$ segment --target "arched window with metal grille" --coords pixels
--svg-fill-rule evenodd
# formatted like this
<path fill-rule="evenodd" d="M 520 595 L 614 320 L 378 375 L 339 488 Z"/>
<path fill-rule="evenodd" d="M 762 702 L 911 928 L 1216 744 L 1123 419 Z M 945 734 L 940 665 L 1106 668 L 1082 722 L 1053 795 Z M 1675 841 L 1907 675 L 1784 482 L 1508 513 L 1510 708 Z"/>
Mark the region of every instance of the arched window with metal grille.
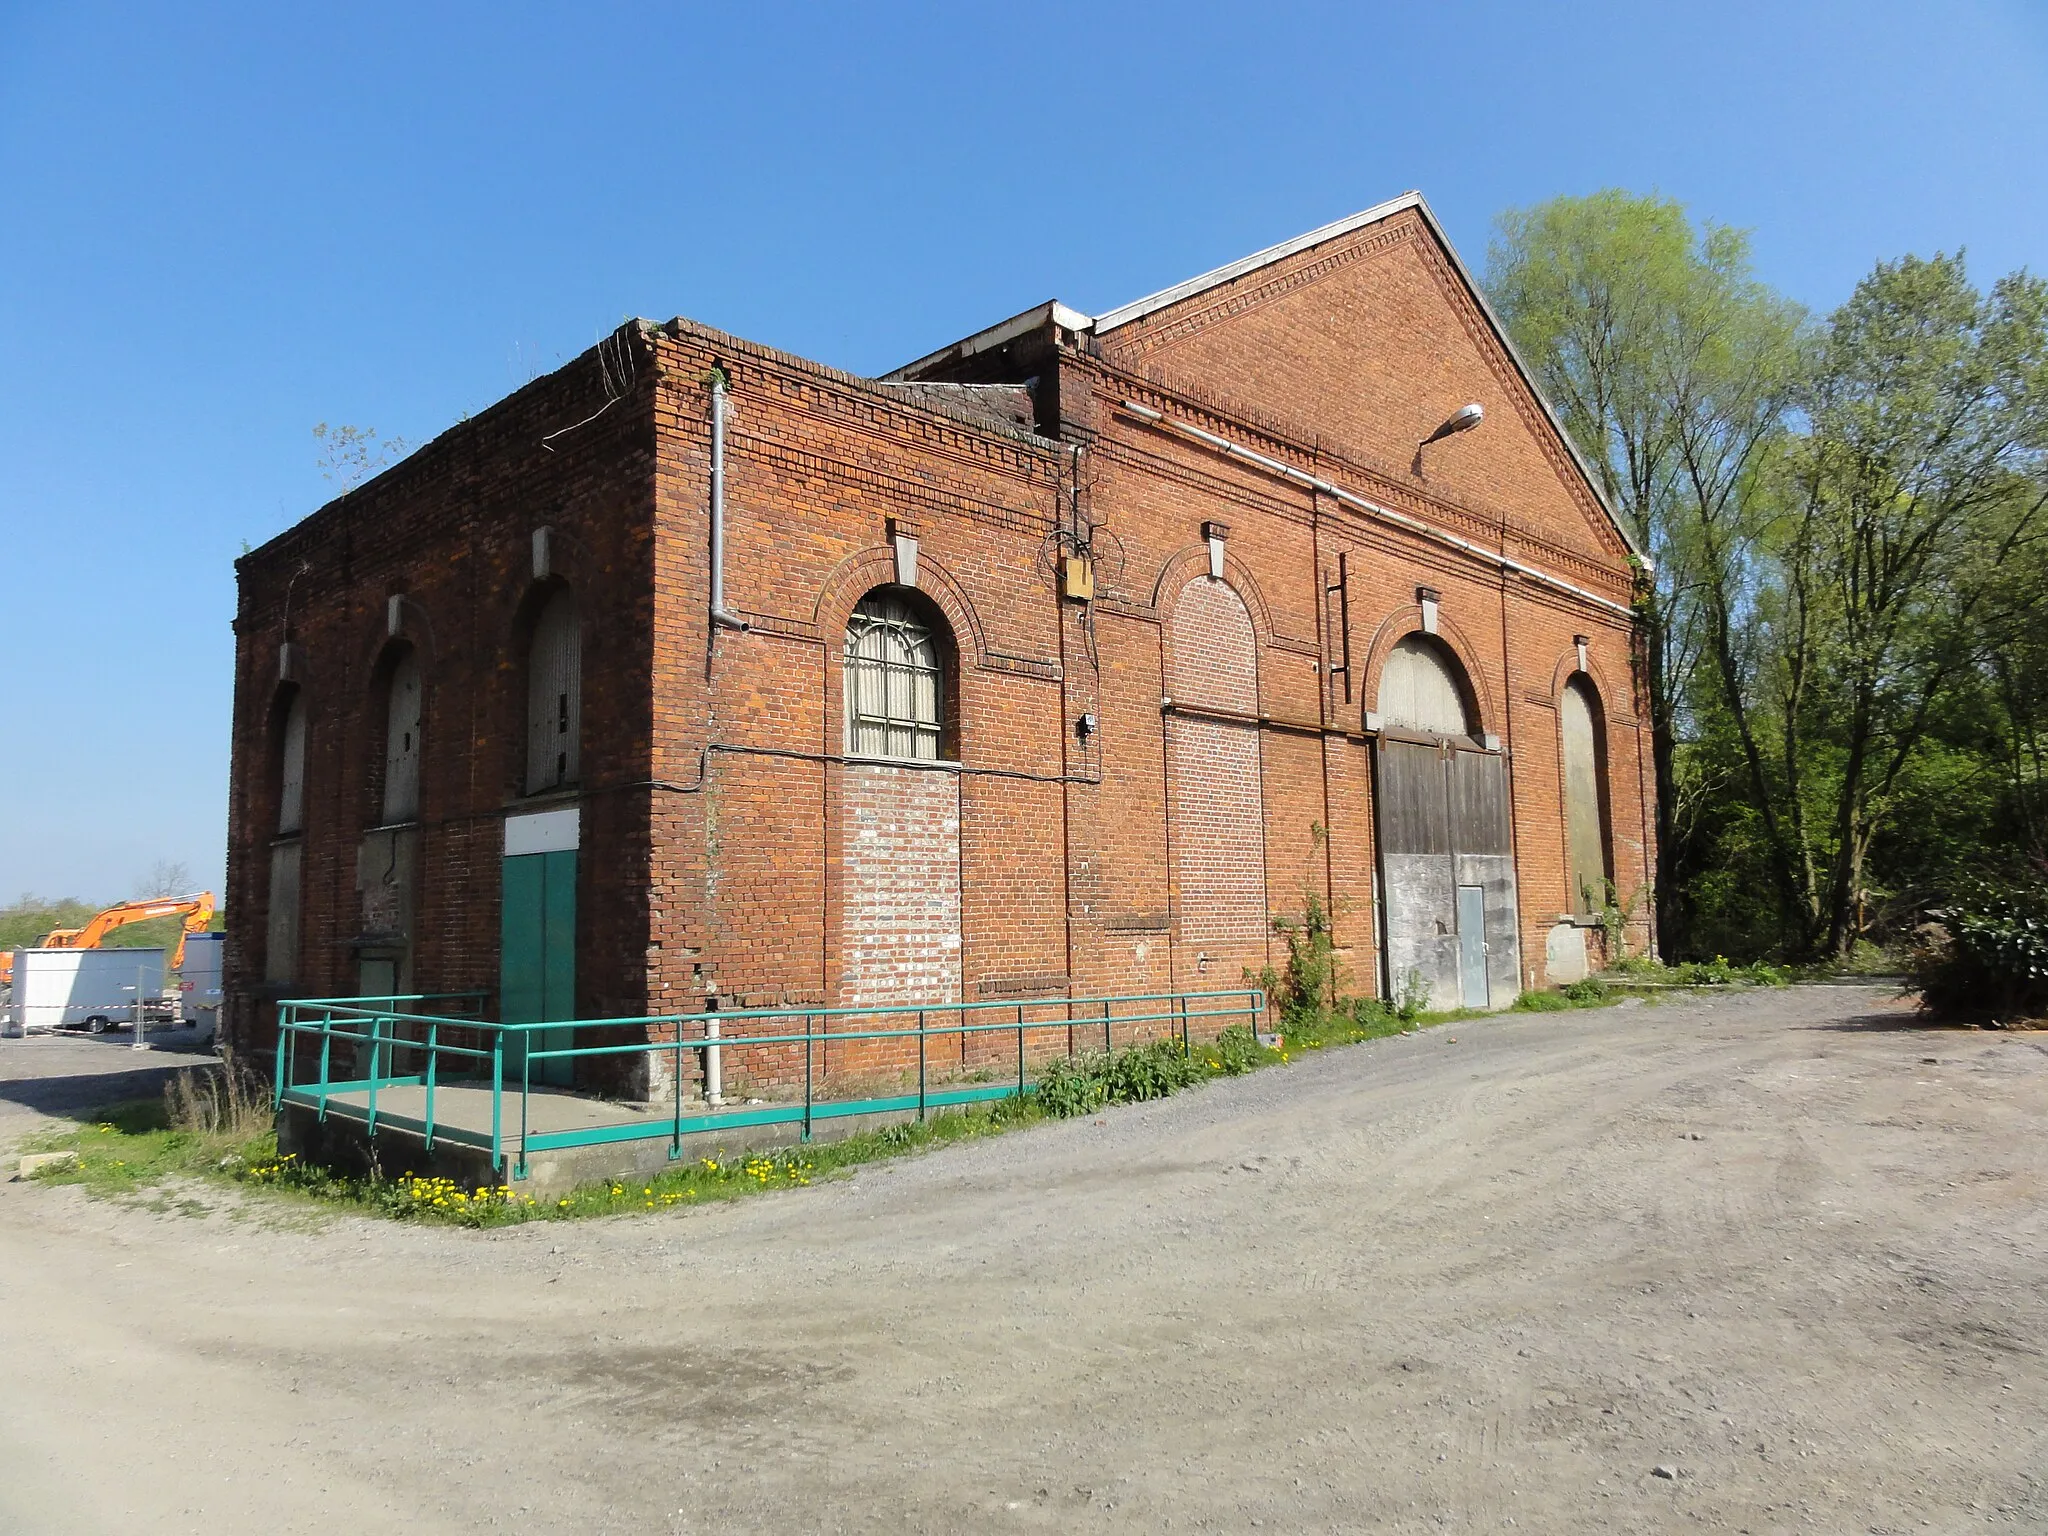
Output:
<path fill-rule="evenodd" d="M 940 619 L 900 592 L 880 588 L 862 599 L 848 620 L 845 644 L 845 707 L 847 751 L 852 755 L 936 761 L 944 756 L 946 665 L 949 646 Z"/>

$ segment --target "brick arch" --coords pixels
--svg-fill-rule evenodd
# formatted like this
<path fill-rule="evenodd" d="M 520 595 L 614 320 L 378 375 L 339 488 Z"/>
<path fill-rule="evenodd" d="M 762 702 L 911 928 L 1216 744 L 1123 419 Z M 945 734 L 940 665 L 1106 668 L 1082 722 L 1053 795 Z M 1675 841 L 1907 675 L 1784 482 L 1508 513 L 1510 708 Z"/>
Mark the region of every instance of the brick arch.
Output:
<path fill-rule="evenodd" d="M 1175 553 L 1164 563 L 1154 588 L 1153 603 L 1160 622 L 1162 653 L 1162 681 L 1166 693 L 1172 696 L 1177 668 L 1183 663 L 1176 646 L 1176 631 L 1182 599 L 1193 588 L 1205 585 L 1209 567 L 1207 544 L 1193 544 Z M 1274 637 L 1270 614 L 1251 571 L 1230 553 L 1226 544 L 1223 586 L 1238 599 L 1251 623 L 1253 687 L 1250 704 L 1236 703 L 1226 706 L 1248 714 L 1259 712 L 1264 669 L 1258 662 L 1261 654 Z"/>
<path fill-rule="evenodd" d="M 1477 665 L 1478 648 L 1453 620 L 1439 611 L 1436 638 L 1452 652 L 1464 673 L 1470 690 L 1479 734 L 1501 734 L 1499 709 L 1484 674 Z M 1371 710 L 1377 699 L 1380 681 L 1388 657 L 1395 645 L 1408 636 L 1422 631 L 1422 611 L 1419 604 L 1411 604 L 1388 615 L 1374 632 L 1367 649 L 1367 658 L 1362 678 L 1360 712 Z"/>
<path fill-rule="evenodd" d="M 1610 724 L 1615 722 L 1616 711 L 1613 700 L 1618 696 L 1612 687 L 1590 644 L 1586 668 L 1579 667 L 1576 647 L 1569 647 L 1561 653 L 1554 667 L 1548 697 L 1554 707 L 1561 699 L 1564 689 L 1572 676 L 1583 671 L 1596 690 L 1603 712 Z"/>
<path fill-rule="evenodd" d="M 1253 715 L 1259 713 L 1260 681 L 1258 633 L 1249 606 L 1232 586 L 1196 576 L 1181 585 L 1162 626 L 1165 692 L 1177 700 Z"/>
<path fill-rule="evenodd" d="M 381 663 L 389 646 L 400 641 L 411 645 L 420 655 L 423 664 L 438 664 L 440 660 L 436 634 L 427 607 L 409 594 L 395 594 L 402 597 L 401 625 L 395 636 L 389 632 L 387 611 L 380 604 L 360 622 L 351 664 L 353 676 L 370 677 Z"/>
<path fill-rule="evenodd" d="M 1208 549 L 1205 542 L 1184 547 L 1168 558 L 1155 582 L 1152 603 L 1164 626 L 1170 623 L 1171 609 L 1192 579 L 1208 572 Z M 1261 650 L 1272 641 L 1274 632 L 1269 609 L 1250 570 L 1232 554 L 1227 540 L 1223 579 L 1243 601 L 1251 616 L 1256 639 Z"/>
<path fill-rule="evenodd" d="M 821 584 L 812 619 L 829 650 L 836 636 L 842 636 L 848 619 L 857 603 L 876 587 L 895 584 L 896 569 L 893 549 L 885 545 L 857 552 L 841 562 Z M 918 561 L 918 590 L 938 607 L 953 631 L 954 644 L 960 649 L 963 672 L 969 662 L 980 666 L 986 655 L 984 632 L 979 615 L 963 587 L 942 565 L 920 550 Z"/>

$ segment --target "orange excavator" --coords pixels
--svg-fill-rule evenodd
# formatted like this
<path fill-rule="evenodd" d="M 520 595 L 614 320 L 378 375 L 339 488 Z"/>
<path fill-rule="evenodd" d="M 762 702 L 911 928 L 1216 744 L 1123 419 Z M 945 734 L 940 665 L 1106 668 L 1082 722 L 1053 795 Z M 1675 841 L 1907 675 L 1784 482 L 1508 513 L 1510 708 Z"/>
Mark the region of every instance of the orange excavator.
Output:
<path fill-rule="evenodd" d="M 52 930 L 41 939 L 38 948 L 99 948 L 109 933 L 129 924 L 162 917 L 180 916 L 184 919 L 175 951 L 169 958 L 167 969 L 173 973 L 182 967 L 187 935 L 208 932 L 217 902 L 212 892 L 201 892 L 191 896 L 155 898 L 115 904 L 100 912 L 81 928 Z M 12 983 L 13 952 L 0 952 L 0 984 Z"/>

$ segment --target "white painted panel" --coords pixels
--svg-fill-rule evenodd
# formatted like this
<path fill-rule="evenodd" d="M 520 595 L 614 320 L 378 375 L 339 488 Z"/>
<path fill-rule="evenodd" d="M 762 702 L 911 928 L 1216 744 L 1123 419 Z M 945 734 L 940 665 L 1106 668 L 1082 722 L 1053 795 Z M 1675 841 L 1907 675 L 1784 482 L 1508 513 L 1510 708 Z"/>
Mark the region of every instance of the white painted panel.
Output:
<path fill-rule="evenodd" d="M 507 817 L 505 821 L 504 854 L 509 856 L 578 850 L 580 843 L 580 808 L 569 808 Z"/>
<path fill-rule="evenodd" d="M 300 894 L 301 844 L 294 841 L 274 845 L 271 852 L 267 907 L 265 979 L 271 982 L 290 982 L 296 979 L 300 924 Z"/>
<path fill-rule="evenodd" d="M 1559 702 L 1565 773 L 1567 845 L 1569 857 L 1569 910 L 1581 914 L 1598 913 L 1606 904 L 1608 875 L 1599 799 L 1599 760 L 1603 745 L 1590 681 L 1576 676 L 1567 685 Z"/>
<path fill-rule="evenodd" d="M 1377 712 L 1385 726 L 1429 732 L 1441 735 L 1466 735 L 1473 730 L 1453 661 L 1439 645 L 1425 637 L 1411 635 L 1399 642 L 1390 653 L 1381 677 Z"/>

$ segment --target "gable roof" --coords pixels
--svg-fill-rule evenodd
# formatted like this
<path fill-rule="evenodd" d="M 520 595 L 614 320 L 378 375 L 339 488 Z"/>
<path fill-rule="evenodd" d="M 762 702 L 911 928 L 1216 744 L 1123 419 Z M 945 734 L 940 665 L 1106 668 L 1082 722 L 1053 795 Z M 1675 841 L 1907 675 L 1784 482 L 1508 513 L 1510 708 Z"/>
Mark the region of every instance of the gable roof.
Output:
<path fill-rule="evenodd" d="M 1078 333 L 1103 336 L 1164 308 L 1236 280 L 1297 253 L 1412 209 L 1419 215 L 1571 459 L 1593 499 L 1630 552 L 1647 567 L 1651 561 L 1607 499 L 1598 478 L 1481 289 L 1422 194 L 1412 191 L 1249 255 L 1092 318 L 1053 300 L 925 356 L 884 376 L 888 380 L 914 379 L 925 368 L 996 347 L 1034 328 L 1050 324 Z"/>

